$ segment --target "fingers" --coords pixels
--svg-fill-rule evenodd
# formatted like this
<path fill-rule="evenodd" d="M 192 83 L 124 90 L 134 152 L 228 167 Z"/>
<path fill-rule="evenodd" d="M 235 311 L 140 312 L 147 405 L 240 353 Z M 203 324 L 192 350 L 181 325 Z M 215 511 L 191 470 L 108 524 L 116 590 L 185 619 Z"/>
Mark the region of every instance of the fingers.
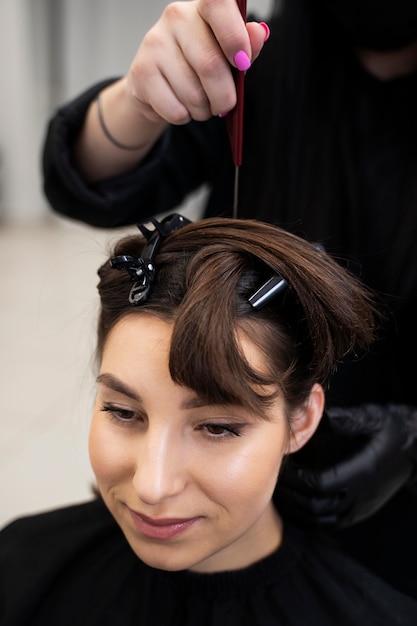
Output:
<path fill-rule="evenodd" d="M 146 35 L 129 71 L 128 82 L 131 93 L 142 113 L 153 121 L 159 118 L 173 124 L 184 124 L 192 119 L 203 121 L 214 115 L 222 114 L 233 109 L 236 103 L 236 92 L 230 65 L 236 65 L 238 60 L 247 59 L 249 64 L 259 55 L 266 38 L 266 29 L 257 23 L 245 24 L 235 0 L 196 0 L 184 2 L 176 2 L 167 6 L 159 21 Z"/>
<path fill-rule="evenodd" d="M 247 32 L 249 37 L 252 53 L 252 63 L 257 59 L 270 35 L 269 27 L 265 23 L 249 22 L 246 25 Z"/>
<path fill-rule="evenodd" d="M 186 124 L 193 116 L 197 119 L 207 119 L 211 114 L 208 100 L 201 86 L 200 79 L 184 56 L 177 42 L 171 38 L 166 38 L 161 28 L 155 27 L 147 35 L 131 67 L 128 77 L 129 88 L 138 106 L 144 114 L 152 120 L 159 117 L 172 124 Z"/>
<path fill-rule="evenodd" d="M 220 47 L 223 54 L 230 64 L 236 66 L 235 57 L 237 53 L 244 52 L 251 61 L 252 57 L 252 51 L 249 36 L 247 32 L 245 22 L 240 13 L 236 0 L 201 0 L 196 4 L 197 11 L 203 21 L 208 25 Z"/>

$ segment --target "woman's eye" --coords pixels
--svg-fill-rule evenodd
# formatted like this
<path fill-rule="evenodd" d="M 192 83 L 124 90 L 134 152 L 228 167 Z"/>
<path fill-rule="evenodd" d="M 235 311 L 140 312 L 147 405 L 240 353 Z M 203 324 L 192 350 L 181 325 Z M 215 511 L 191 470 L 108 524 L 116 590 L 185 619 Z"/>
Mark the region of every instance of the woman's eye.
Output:
<path fill-rule="evenodd" d="M 106 404 L 100 409 L 104 412 L 109 414 L 111 418 L 119 422 L 128 423 L 132 423 L 136 422 L 140 420 L 140 415 L 134 411 L 129 409 L 125 409 L 114 405 Z"/>
<path fill-rule="evenodd" d="M 229 437 L 237 437 L 241 435 L 242 427 L 239 425 L 223 424 L 207 423 L 202 426 L 206 433 L 213 438 L 219 439 Z"/>

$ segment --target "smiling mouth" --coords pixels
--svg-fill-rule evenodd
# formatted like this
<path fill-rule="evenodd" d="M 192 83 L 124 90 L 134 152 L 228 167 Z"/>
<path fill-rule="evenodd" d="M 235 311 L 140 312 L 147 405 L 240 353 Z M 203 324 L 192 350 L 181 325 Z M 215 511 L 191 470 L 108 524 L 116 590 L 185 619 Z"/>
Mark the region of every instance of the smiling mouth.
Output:
<path fill-rule="evenodd" d="M 197 517 L 184 519 L 174 518 L 154 519 L 129 509 L 133 523 L 137 531 L 146 538 L 156 540 L 167 540 L 175 538 L 186 531 L 197 522 L 203 518 Z"/>

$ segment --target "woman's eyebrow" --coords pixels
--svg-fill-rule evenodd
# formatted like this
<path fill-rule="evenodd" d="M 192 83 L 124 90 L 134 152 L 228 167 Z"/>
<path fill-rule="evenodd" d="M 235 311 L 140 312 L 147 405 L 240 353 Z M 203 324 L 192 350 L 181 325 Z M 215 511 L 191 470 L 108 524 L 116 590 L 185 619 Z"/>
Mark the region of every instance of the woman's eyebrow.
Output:
<path fill-rule="evenodd" d="M 140 403 L 140 396 L 136 393 L 129 387 L 122 382 L 111 374 L 107 373 L 103 373 L 98 376 L 96 380 L 97 383 L 100 383 L 111 389 L 128 397 Z"/>
<path fill-rule="evenodd" d="M 105 386 L 114 391 L 122 394 L 140 403 L 142 400 L 141 396 L 128 386 L 110 373 L 102 373 L 97 377 L 96 382 Z M 216 405 L 196 395 L 185 399 L 181 404 L 181 410 L 204 408 L 210 406 L 216 406 L 219 408 L 225 408 L 224 405 Z"/>

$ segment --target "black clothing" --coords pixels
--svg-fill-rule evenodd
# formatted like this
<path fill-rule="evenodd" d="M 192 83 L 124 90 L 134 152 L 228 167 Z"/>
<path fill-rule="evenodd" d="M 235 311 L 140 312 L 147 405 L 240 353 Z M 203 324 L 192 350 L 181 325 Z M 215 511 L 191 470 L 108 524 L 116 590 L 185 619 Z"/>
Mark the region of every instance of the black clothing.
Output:
<path fill-rule="evenodd" d="M 315 534 L 307 534 L 294 527 L 285 524 L 283 544 L 276 553 L 243 570 L 210 574 L 198 574 L 186 571 L 166 572 L 149 568 L 134 555 L 118 526 L 100 499 L 89 503 L 70 507 L 16 521 L 0 533 L 0 621 L 3 626 L 131 626 L 336 626 L 357 626 L 362 623 L 371 626 L 414 626 L 417 622 L 417 603 L 395 591 Z"/>
<path fill-rule="evenodd" d="M 415 2 L 407 0 L 357 0 L 321 0 L 326 10 L 340 26 L 341 30 L 351 44 L 363 48 L 375 50 L 390 50 L 404 47 L 415 40 L 417 29 L 417 7 Z"/>

